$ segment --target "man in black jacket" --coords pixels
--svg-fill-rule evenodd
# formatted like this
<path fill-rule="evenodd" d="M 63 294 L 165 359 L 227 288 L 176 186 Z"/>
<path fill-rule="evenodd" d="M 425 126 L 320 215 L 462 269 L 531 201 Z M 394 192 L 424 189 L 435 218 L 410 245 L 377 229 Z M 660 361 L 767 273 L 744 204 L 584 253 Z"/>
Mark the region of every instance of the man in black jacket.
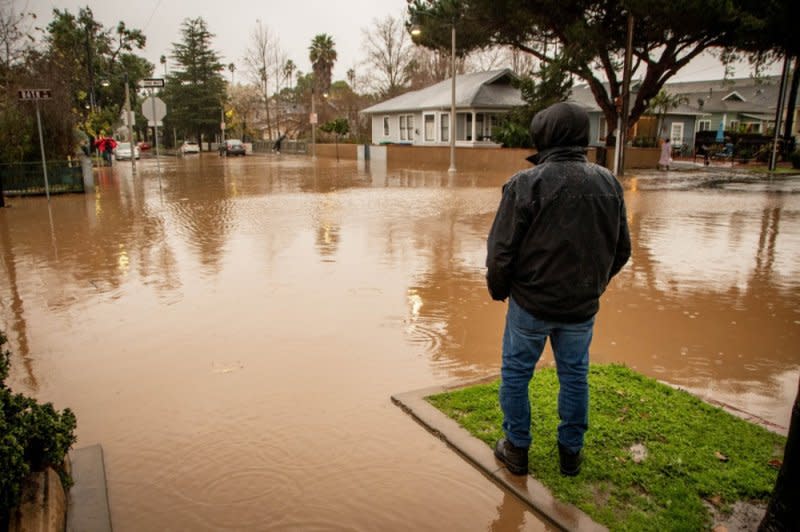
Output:
<path fill-rule="evenodd" d="M 589 348 L 600 297 L 612 277 L 619 272 L 630 256 L 630 240 L 621 185 L 607 169 L 588 162 L 585 155 L 589 137 L 589 117 L 582 107 L 562 101 L 533 116 L 531 134 L 538 153 L 530 159 L 537 166 L 515 175 L 504 185 L 502 199 L 488 238 L 487 283 L 492 299 L 500 301 L 509 300 L 502 349 L 500 404 L 504 414 L 503 429 L 506 437 L 497 442 L 495 454 L 514 474 L 527 474 L 531 418 L 528 386 L 548 336 L 554 353 L 560 386 L 558 401 L 558 447 L 562 474 L 573 476 L 580 472 L 584 434 L 588 427 L 588 384 Z"/>

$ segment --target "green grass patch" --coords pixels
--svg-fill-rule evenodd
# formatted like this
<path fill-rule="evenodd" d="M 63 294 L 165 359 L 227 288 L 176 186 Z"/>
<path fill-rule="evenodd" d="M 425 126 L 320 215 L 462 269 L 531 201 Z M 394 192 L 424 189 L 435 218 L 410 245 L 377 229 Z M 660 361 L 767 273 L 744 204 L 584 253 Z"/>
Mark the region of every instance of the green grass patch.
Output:
<path fill-rule="evenodd" d="M 598 522 L 614 530 L 706 530 L 713 524 L 707 503 L 726 513 L 736 501 L 767 501 L 777 476 L 776 459 L 781 459 L 786 439 L 763 428 L 735 417 L 688 394 L 643 376 L 621 365 L 593 365 L 590 371 L 590 427 L 585 439 L 585 459 L 581 475 L 572 479 L 559 473 L 556 435 L 558 422 L 557 409 L 558 381 L 554 367 L 537 370 L 530 386 L 533 443 L 529 453 L 529 472 L 548 487 L 557 498 L 577 506 Z M 491 447 L 502 434 L 502 414 L 498 401 L 499 381 L 428 397 L 429 402 Z M 647 458 L 637 463 L 630 448 L 641 445 L 646 449 Z"/>

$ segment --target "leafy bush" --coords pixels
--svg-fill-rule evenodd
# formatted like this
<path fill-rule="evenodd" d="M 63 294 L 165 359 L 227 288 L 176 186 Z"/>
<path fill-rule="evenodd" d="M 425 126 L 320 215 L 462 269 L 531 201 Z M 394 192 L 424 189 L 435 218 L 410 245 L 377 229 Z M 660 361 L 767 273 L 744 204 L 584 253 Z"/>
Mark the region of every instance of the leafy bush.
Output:
<path fill-rule="evenodd" d="M 9 370 L 10 353 L 3 347 L 7 342 L 5 335 L 0 330 L 0 523 L 6 522 L 10 510 L 18 504 L 22 482 L 29 473 L 52 467 L 59 472 L 63 482 L 68 485 L 70 481 L 64 469 L 64 461 L 66 454 L 76 440 L 74 433 L 76 426 L 76 418 L 68 407 L 61 412 L 54 409 L 51 403 L 39 404 L 35 399 L 19 394 L 14 394 L 5 383 Z"/>
<path fill-rule="evenodd" d="M 505 147 L 511 147 L 530 148 L 532 144 L 528 128 L 512 120 L 502 120 L 499 125 L 494 128 L 492 136 L 493 140 Z"/>
<path fill-rule="evenodd" d="M 794 169 L 800 169 L 800 150 L 796 151 L 794 151 L 790 156 L 790 160 Z"/>

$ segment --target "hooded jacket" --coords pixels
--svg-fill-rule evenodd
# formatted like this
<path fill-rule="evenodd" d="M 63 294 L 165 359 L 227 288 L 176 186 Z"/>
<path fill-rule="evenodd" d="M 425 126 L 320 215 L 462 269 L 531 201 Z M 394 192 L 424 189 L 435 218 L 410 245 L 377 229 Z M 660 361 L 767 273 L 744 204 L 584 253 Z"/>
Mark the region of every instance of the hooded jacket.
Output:
<path fill-rule="evenodd" d="M 531 134 L 538 153 L 529 159 L 537 166 L 514 175 L 503 187 L 503 195 L 487 241 L 487 283 L 491 298 L 504 301 L 510 295 L 517 304 L 539 319 L 550 321 L 573 323 L 589 320 L 599 310 L 599 299 L 612 277 L 618 273 L 630 257 L 630 240 L 622 187 L 614 176 L 605 168 L 588 162 L 585 155 L 589 137 L 589 117 L 583 109 L 574 104 L 563 102 L 551 106 L 534 116 L 531 125 Z"/>

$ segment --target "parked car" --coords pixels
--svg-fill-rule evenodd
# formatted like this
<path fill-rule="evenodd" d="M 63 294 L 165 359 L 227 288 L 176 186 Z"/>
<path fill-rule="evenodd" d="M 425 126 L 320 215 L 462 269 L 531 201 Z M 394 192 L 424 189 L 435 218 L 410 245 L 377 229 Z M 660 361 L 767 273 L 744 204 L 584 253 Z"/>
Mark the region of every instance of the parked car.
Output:
<path fill-rule="evenodd" d="M 200 149 L 199 145 L 195 142 L 189 141 L 184 141 L 180 148 L 181 153 L 184 155 L 192 153 L 200 153 Z"/>
<path fill-rule="evenodd" d="M 141 152 L 142 151 L 147 151 L 147 150 L 151 149 L 151 144 L 145 141 L 140 141 L 137 145 Z"/>
<path fill-rule="evenodd" d="M 224 149 L 220 150 L 220 155 L 233 156 L 245 156 L 246 152 L 245 147 L 241 140 L 237 139 L 227 139 L 224 145 Z"/>
<path fill-rule="evenodd" d="M 119 142 L 114 151 L 116 161 L 117 160 L 130 160 L 132 155 L 131 146 L 131 142 Z M 136 159 L 140 159 L 140 151 L 138 147 L 134 147 L 133 153 Z"/>

